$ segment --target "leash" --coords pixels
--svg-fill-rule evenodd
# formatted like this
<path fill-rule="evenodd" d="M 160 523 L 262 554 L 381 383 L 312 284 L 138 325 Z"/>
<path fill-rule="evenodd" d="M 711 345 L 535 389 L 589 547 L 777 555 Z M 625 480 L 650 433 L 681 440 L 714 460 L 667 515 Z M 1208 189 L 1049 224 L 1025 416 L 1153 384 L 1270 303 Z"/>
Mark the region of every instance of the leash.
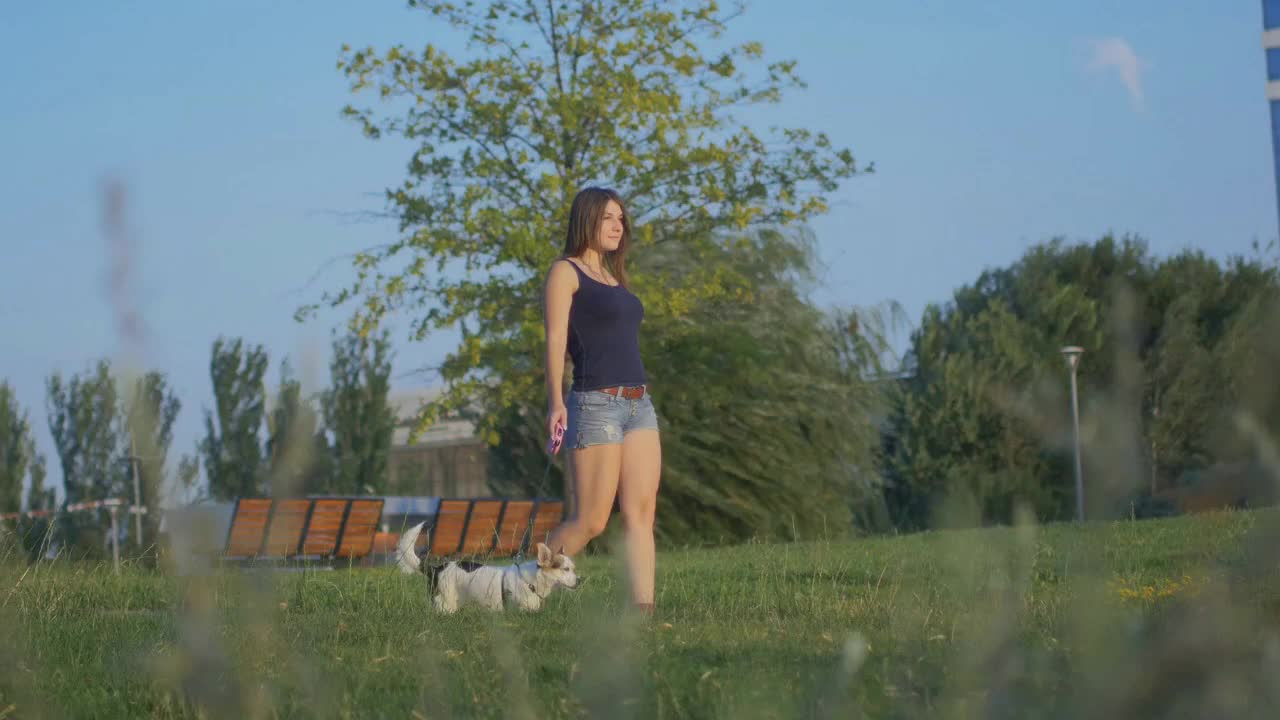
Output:
<path fill-rule="evenodd" d="M 530 593 L 542 600 L 546 599 L 538 593 L 533 583 L 529 582 L 525 579 L 518 562 L 513 564 L 517 578 L 521 584 L 525 585 Z M 508 606 L 508 600 L 511 595 L 504 582 L 501 586 L 500 597 L 504 611 Z"/>

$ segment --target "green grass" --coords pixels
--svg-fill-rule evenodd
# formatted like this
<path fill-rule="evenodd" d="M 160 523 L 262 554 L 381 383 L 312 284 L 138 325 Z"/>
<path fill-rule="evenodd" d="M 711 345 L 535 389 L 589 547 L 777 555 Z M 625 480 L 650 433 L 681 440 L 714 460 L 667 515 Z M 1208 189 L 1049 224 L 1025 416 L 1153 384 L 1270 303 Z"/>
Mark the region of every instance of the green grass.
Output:
<path fill-rule="evenodd" d="M 281 717 L 706 718 L 830 717 L 1271 717 L 1280 703 L 1280 592 L 1276 511 L 1140 522 L 930 533 L 904 537 L 662 553 L 659 559 L 659 612 L 643 623 L 620 611 L 620 585 L 609 557 L 584 558 L 581 567 L 591 578 L 580 592 L 557 594 L 541 615 L 493 615 L 469 610 L 447 619 L 433 614 L 421 580 L 384 571 L 224 572 L 209 578 L 178 578 L 128 567 L 119 577 L 106 568 L 55 562 L 29 568 L 10 562 L 0 572 L 0 717 L 224 717 L 240 719 Z"/>

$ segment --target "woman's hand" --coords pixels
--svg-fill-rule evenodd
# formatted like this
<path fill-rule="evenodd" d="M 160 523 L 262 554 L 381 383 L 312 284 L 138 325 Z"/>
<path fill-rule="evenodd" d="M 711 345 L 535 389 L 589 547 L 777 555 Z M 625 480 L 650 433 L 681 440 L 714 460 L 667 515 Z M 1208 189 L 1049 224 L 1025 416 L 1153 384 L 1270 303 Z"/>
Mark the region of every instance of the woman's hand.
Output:
<path fill-rule="evenodd" d="M 548 413 L 548 423 L 549 439 L 546 449 L 549 454 L 554 455 L 558 453 L 563 443 L 563 435 L 567 425 L 567 412 L 562 401 L 557 400 L 552 403 Z"/>
<path fill-rule="evenodd" d="M 565 404 L 561 401 L 556 401 L 549 406 L 547 418 L 547 428 L 549 436 L 554 436 L 557 423 L 563 428 L 567 428 L 567 410 Z"/>

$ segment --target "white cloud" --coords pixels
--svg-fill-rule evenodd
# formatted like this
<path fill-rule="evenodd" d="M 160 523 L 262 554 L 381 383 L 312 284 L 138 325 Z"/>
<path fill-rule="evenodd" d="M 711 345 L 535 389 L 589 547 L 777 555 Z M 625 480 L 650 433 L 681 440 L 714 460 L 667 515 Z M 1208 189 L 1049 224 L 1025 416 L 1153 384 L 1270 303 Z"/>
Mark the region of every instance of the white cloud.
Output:
<path fill-rule="evenodd" d="M 1107 71 L 1114 69 L 1129 94 L 1134 109 L 1140 111 L 1145 109 L 1145 103 L 1142 84 L 1142 74 L 1150 65 L 1140 58 L 1127 41 L 1118 37 L 1110 37 L 1091 41 L 1092 50 L 1089 68 L 1095 71 Z"/>

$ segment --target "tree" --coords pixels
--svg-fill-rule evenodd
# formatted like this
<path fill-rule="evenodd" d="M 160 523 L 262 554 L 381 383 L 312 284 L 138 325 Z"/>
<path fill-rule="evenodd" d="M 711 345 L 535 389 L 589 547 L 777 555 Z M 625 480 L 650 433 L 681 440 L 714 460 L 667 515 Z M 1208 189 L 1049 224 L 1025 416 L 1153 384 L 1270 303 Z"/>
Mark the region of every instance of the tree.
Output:
<path fill-rule="evenodd" d="M 56 490 L 45 486 L 47 478 L 47 462 L 44 454 L 36 453 L 33 457 L 29 471 L 30 480 L 27 488 L 25 509 L 29 511 L 50 511 L 56 506 Z"/>
<path fill-rule="evenodd" d="M 268 453 L 271 481 L 271 495 L 278 497 L 294 495 L 304 491 L 327 492 L 329 486 L 327 476 L 327 443 L 319 424 L 318 414 L 309 400 L 303 397 L 300 381 L 295 378 L 287 358 L 281 363 L 281 377 L 275 400 L 275 405 L 268 417 Z"/>
<path fill-rule="evenodd" d="M 1117 277 L 1141 284 L 1148 270 L 1145 246 L 1138 241 L 1105 239 L 1093 245 L 1068 246 L 1057 240 L 1031 248 L 1011 267 L 986 271 L 972 284 L 958 289 L 949 305 L 928 307 L 912 339 L 907 358 L 908 376 L 902 383 L 888 427 L 896 446 L 887 468 L 886 504 L 896 526 L 920 529 L 940 520 L 938 513 L 950 502 L 972 503 L 983 522 L 1008 522 L 1018 501 L 1028 503 L 1040 519 L 1067 517 L 1075 505 L 1068 451 L 1071 406 L 1061 387 L 1065 373 L 1059 349 L 1067 344 L 1084 346 L 1089 361 L 1080 368 L 1081 396 L 1088 397 L 1110 377 L 1115 342 L 1107 311 Z"/>
<path fill-rule="evenodd" d="M 1261 267 L 1255 262 L 1246 263 L 1237 259 L 1233 261 L 1224 278 L 1221 302 L 1209 316 L 1216 331 L 1212 344 L 1213 362 L 1219 374 L 1214 384 L 1219 398 L 1218 424 L 1209 427 L 1207 443 L 1215 458 L 1254 462 L 1268 466 L 1268 474 L 1275 471 L 1266 458 L 1259 458 L 1258 440 L 1242 430 L 1240 422 L 1251 422 L 1266 434 L 1266 440 L 1274 445 L 1280 441 L 1280 384 L 1275 381 L 1275 368 L 1280 365 L 1280 269 L 1273 265 Z"/>
<path fill-rule="evenodd" d="M 47 381 L 47 416 L 62 470 L 64 491 L 64 505 L 119 496 L 125 486 L 125 467 L 120 461 L 123 435 L 121 406 L 116 384 L 111 374 L 110 363 L 104 359 L 97 362 L 93 370 L 64 380 L 60 373 L 54 373 Z M 105 539 L 105 517 L 103 512 L 85 511 L 65 514 L 61 528 L 63 541 L 77 553 L 90 557 L 102 557 Z"/>
<path fill-rule="evenodd" d="M 199 448 L 194 454 L 183 454 L 179 461 L 177 471 L 178 487 L 182 489 L 184 500 L 189 502 L 199 476 Z"/>
<path fill-rule="evenodd" d="M 148 510 L 142 517 L 143 543 L 154 543 L 158 536 L 168 455 L 172 441 L 173 427 L 181 408 L 181 402 L 172 392 L 163 373 L 153 370 L 134 380 L 124 412 L 124 423 L 127 439 L 122 460 L 138 473 L 138 482 L 142 503 Z M 132 502 L 133 494 L 131 486 L 125 494 Z"/>
<path fill-rule="evenodd" d="M 1212 452 L 1208 445 L 1210 428 L 1221 420 L 1220 372 L 1214 367 L 1216 360 L 1198 321 L 1202 304 L 1201 287 L 1192 286 L 1189 291 L 1173 300 L 1165 312 L 1160 332 L 1154 343 L 1148 365 L 1150 404 L 1149 415 L 1150 493 L 1157 493 L 1163 483 L 1160 478 L 1179 474 L 1188 469 L 1203 468 L 1211 462 Z"/>
<path fill-rule="evenodd" d="M 845 532 L 875 486 L 868 481 L 876 469 L 878 435 L 870 418 L 881 410 L 882 397 L 874 378 L 883 370 L 878 359 L 886 344 L 870 313 L 822 313 L 803 294 L 814 264 L 811 237 L 763 230 L 728 243 L 713 261 L 755 281 L 751 293 L 743 301 L 710 301 L 691 308 L 684 322 L 659 325 L 644 334 L 644 361 L 653 386 L 663 439 L 663 474 L 656 531 L 663 544 L 821 537 Z M 546 484 L 545 430 L 540 406 L 504 416 L 503 443 L 493 452 L 493 483 L 501 492 L 563 493 L 563 476 L 556 471 Z M 681 246 L 672 244 L 645 261 L 685 265 Z"/>
<path fill-rule="evenodd" d="M 878 437 L 870 418 L 880 409 L 880 393 L 872 380 L 881 370 L 875 359 L 884 344 L 870 324 L 856 325 L 859 314 L 821 312 L 804 296 L 803 287 L 812 271 L 812 247 L 801 238 L 762 231 L 742 240 L 714 260 L 755 281 L 746 300 L 705 302 L 687 314 L 689 324 L 657 325 L 645 339 L 650 349 L 646 357 L 665 431 L 663 487 L 659 497 L 659 537 L 667 543 L 761 539 L 803 539 L 844 534 L 852 524 L 854 506 L 865 500 L 867 488 L 861 483 L 874 464 Z"/>
<path fill-rule="evenodd" d="M 0 513 L 52 509 L 54 499 L 51 492 L 46 493 L 44 486 L 46 475 L 46 459 L 37 451 L 28 414 L 19 404 L 12 386 L 5 381 L 0 383 Z M 14 524 L 14 548 L 20 548 L 31 562 L 37 558 L 48 534 L 49 523 L 46 518 L 34 518 L 23 515 Z M 24 508 L 23 503 L 23 481 L 29 481 Z M 6 539 L 8 528 L 0 526 L 0 539 Z"/>
<path fill-rule="evenodd" d="M 267 353 L 262 346 L 246 347 L 242 338 L 228 341 L 220 337 L 213 343 L 210 365 L 216 408 L 214 413 L 205 410 L 206 434 L 200 445 L 211 497 L 222 500 L 263 494 L 265 488 L 267 466 L 260 433 L 264 425 L 265 407 L 263 378 L 268 364 Z"/>
<path fill-rule="evenodd" d="M 357 301 L 356 328 L 365 333 L 393 311 L 413 311 L 412 339 L 456 326 L 462 340 L 439 369 L 448 391 L 422 409 L 417 431 L 449 412 L 472 412 L 485 439 L 495 445 L 504 411 L 541 401 L 541 279 L 558 252 L 571 198 L 588 182 L 614 185 L 628 200 L 638 258 L 669 244 L 684 247 L 680 255 L 694 264 L 677 268 L 652 266 L 634 282 L 652 323 L 677 322 L 701 303 L 739 299 L 749 280 L 708 261 L 725 250 L 723 233 L 802 222 L 826 209 L 825 195 L 857 171 L 851 152 L 833 148 L 826 135 L 792 127 L 762 138 L 731 114 L 749 105 L 777 103 L 786 89 L 802 86 L 791 62 L 772 62 L 751 78 L 744 69 L 762 60 L 763 46 L 752 41 L 711 53 L 698 43 L 719 38 L 736 12 L 723 13 L 712 0 L 658 5 L 640 0 L 562 2 L 524 5 L 501 1 L 461 5 L 440 0 L 413 0 L 408 5 L 425 10 L 467 36 L 478 55 L 460 62 L 430 44 L 418 53 L 400 45 L 384 51 L 346 48 L 341 66 L 355 92 L 370 90 L 401 108 L 387 117 L 349 106 L 345 111 L 372 138 L 397 134 L 416 142 L 406 181 L 386 194 L 405 234 L 398 242 L 356 256 L 357 281 L 322 300 L 334 307 Z"/>
<path fill-rule="evenodd" d="M 53 374 L 47 382 L 49 425 L 61 463 L 66 502 L 74 503 L 111 497 L 123 487 L 123 469 L 117 461 L 121 445 L 120 402 L 108 360 L 100 360 L 91 372 L 73 376 L 65 382 L 60 373 Z"/>
<path fill-rule="evenodd" d="M 23 485 L 35 459 L 34 441 L 32 437 L 28 413 L 20 406 L 15 393 L 8 381 L 0 382 L 0 513 L 21 511 Z"/>
<path fill-rule="evenodd" d="M 29 562 L 36 562 L 48 549 L 54 524 L 48 515 L 40 516 L 23 516 L 17 524 L 18 532 Z M 44 487 L 47 476 L 46 460 L 43 454 L 36 454 L 31 464 L 29 473 L 30 479 L 26 499 L 26 511 L 51 512 L 56 506 L 56 494 L 54 489 Z"/>
<path fill-rule="evenodd" d="M 330 365 L 331 387 L 323 394 L 322 405 L 325 426 L 330 436 L 330 491 L 341 493 L 381 493 L 387 490 L 387 460 L 396 419 L 388 403 L 391 369 L 390 343 L 387 332 L 371 337 L 350 333 L 335 339 Z"/>

